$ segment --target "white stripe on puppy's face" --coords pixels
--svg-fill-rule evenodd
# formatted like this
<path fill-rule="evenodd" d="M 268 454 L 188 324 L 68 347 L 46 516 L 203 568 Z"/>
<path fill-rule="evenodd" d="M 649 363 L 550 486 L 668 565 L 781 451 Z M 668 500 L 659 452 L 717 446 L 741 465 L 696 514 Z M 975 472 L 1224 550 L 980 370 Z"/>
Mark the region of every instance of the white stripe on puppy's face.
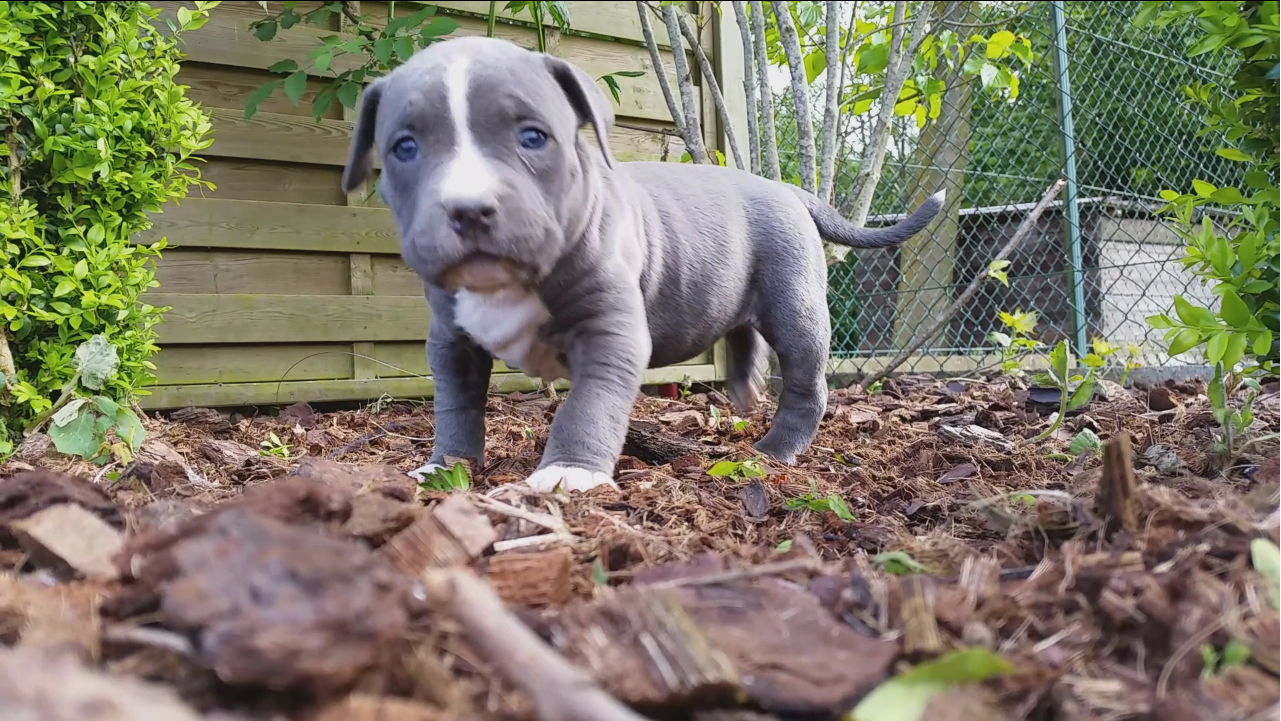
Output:
<path fill-rule="evenodd" d="M 446 204 L 486 201 L 492 202 L 497 192 L 498 178 L 492 171 L 489 162 L 480 152 L 469 123 L 468 84 L 468 57 L 458 57 L 448 64 L 445 73 L 445 82 L 450 113 L 454 128 L 454 155 L 446 167 L 441 187 L 441 201 Z"/>

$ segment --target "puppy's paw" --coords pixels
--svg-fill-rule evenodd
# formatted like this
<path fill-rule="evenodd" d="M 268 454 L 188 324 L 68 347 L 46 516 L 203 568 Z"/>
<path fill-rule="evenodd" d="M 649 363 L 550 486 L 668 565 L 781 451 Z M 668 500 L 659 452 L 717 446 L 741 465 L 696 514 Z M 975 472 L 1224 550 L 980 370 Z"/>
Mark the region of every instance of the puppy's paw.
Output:
<path fill-rule="evenodd" d="M 431 475 L 440 470 L 445 470 L 444 466 L 430 462 L 425 465 L 408 472 L 407 475 L 419 483 L 426 482 Z"/>
<path fill-rule="evenodd" d="M 567 492 L 582 492 L 601 485 L 617 485 L 609 474 L 573 467 L 552 465 L 534 472 L 525 482 L 535 493 L 550 493 L 559 488 Z"/>

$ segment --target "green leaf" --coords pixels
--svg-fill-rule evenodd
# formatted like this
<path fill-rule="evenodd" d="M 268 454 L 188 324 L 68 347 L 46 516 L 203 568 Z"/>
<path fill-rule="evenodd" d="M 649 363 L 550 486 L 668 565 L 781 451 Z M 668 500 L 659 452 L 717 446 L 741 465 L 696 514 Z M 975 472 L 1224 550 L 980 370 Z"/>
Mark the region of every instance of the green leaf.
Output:
<path fill-rule="evenodd" d="M 847 522 L 853 522 L 855 518 L 844 499 L 838 495 L 834 494 L 828 496 L 826 500 L 828 508 L 831 511 L 840 519 Z"/>
<path fill-rule="evenodd" d="M 924 574 L 928 572 L 927 568 L 918 562 L 905 552 L 901 551 L 879 553 L 871 558 L 874 566 L 894 575 Z"/>
<path fill-rule="evenodd" d="M 1227 349 L 1229 334 L 1223 331 L 1219 331 L 1210 335 L 1206 347 L 1206 355 L 1207 361 L 1211 364 L 1217 364 L 1222 360 Z"/>
<path fill-rule="evenodd" d="M 919 721 L 934 696 L 957 685 L 982 682 L 1013 671 L 1013 667 L 993 651 L 983 648 L 971 648 L 952 652 L 936 660 L 920 664 L 883 683 L 866 696 L 849 714 L 848 721 Z"/>
<path fill-rule="evenodd" d="M 985 55 L 989 59 L 994 60 L 1003 57 L 1016 39 L 1015 35 L 1011 32 L 1007 30 L 1001 30 L 990 37 L 987 42 Z"/>
<path fill-rule="evenodd" d="M 1020 42 L 1013 44 L 1009 47 L 1010 52 L 1026 64 L 1030 64 L 1034 62 L 1034 56 L 1031 47 L 1021 40 Z"/>
<path fill-rule="evenodd" d="M 1194 189 L 1197 195 L 1203 197 L 1209 197 L 1217 188 L 1211 184 L 1194 178 L 1193 183 Z"/>
<path fill-rule="evenodd" d="M 1170 355 L 1175 356 L 1182 354 L 1195 347 L 1200 343 L 1201 339 L 1200 332 L 1193 328 L 1186 328 L 1180 331 L 1170 343 L 1169 348 Z"/>
<path fill-rule="evenodd" d="M 1226 346 L 1221 361 L 1226 367 L 1231 368 L 1241 361 L 1244 356 L 1248 342 L 1248 335 L 1242 332 L 1224 333 L 1228 338 Z"/>
<path fill-rule="evenodd" d="M 273 73 L 284 74 L 292 73 L 299 70 L 297 62 L 292 59 L 284 59 L 269 66 L 268 71 Z"/>
<path fill-rule="evenodd" d="M 81 384 L 92 390 L 100 390 L 116 373 L 119 366 L 119 357 L 116 349 L 101 335 L 95 335 L 87 342 L 80 345 L 76 350 L 77 371 Z"/>
<path fill-rule="evenodd" d="M 1254 355 L 1260 357 L 1266 356 L 1269 352 L 1271 348 L 1273 340 L 1272 332 L 1266 329 L 1260 333 L 1255 338 L 1252 350 Z"/>
<path fill-rule="evenodd" d="M 1096 388 L 1096 382 L 1092 376 L 1082 381 L 1077 387 L 1070 397 L 1068 404 L 1068 410 L 1076 410 L 1085 406 L 1090 402 L 1094 395 Z"/>
<path fill-rule="evenodd" d="M 1225 187 L 1214 191 L 1211 195 L 1211 199 L 1218 203 L 1226 205 L 1238 204 L 1246 202 L 1246 198 L 1241 193 L 1238 189 L 1231 187 Z"/>
<path fill-rule="evenodd" d="M 1239 329 L 1243 329 L 1249 326 L 1253 317 L 1248 307 L 1238 294 L 1230 289 L 1226 289 L 1222 295 L 1219 316 L 1228 324 Z"/>
<path fill-rule="evenodd" d="M 268 82 L 256 89 L 247 100 L 244 115 L 246 119 L 252 118 L 257 111 L 258 106 L 278 88 L 282 84 L 283 80 L 277 79 Z"/>
<path fill-rule="evenodd" d="M 1219 148 L 1214 151 L 1217 155 L 1226 159 L 1239 162 L 1249 162 L 1252 157 L 1235 148 Z"/>
<path fill-rule="evenodd" d="M 1281 549 L 1269 539 L 1263 538 L 1256 538 L 1250 544 L 1252 566 L 1269 582 L 1267 587 L 1271 607 L 1274 611 L 1281 610 Z"/>
<path fill-rule="evenodd" d="M 1000 75 L 1000 69 L 996 66 L 989 63 L 984 63 L 980 70 L 980 77 L 983 88 L 993 88 Z"/>
<path fill-rule="evenodd" d="M 254 36 L 261 41 L 271 41 L 276 35 L 278 27 L 276 20 L 267 20 L 256 25 L 253 30 Z"/>
<path fill-rule="evenodd" d="M 284 82 L 284 91 L 286 96 L 295 107 L 299 104 L 306 89 L 307 75 L 305 71 L 300 70 L 294 72 L 288 76 Z"/>
<path fill-rule="evenodd" d="M 1155 329 L 1168 329 L 1173 327 L 1172 320 L 1163 314 L 1149 316 L 1145 319 L 1148 325 Z"/>
<path fill-rule="evenodd" d="M 1049 355 L 1049 361 L 1059 381 L 1064 382 L 1068 379 L 1068 371 L 1071 364 L 1071 354 L 1066 341 L 1059 341 L 1052 350 Z"/>
<path fill-rule="evenodd" d="M 741 467 L 741 463 L 733 461 L 720 461 L 706 471 L 707 475 L 715 477 L 729 477 L 734 475 Z"/>
<path fill-rule="evenodd" d="M 803 64 L 806 72 L 807 83 L 811 84 L 827 69 L 827 64 L 825 52 L 820 48 L 812 51 L 805 56 L 803 60 Z"/>
<path fill-rule="evenodd" d="M 71 421 L 63 425 L 51 425 L 48 434 L 59 452 L 84 458 L 91 458 L 102 444 L 95 431 L 95 415 L 90 412 L 80 412 Z"/>
<path fill-rule="evenodd" d="M 1186 325 L 1206 329 L 1216 328 L 1218 324 L 1213 313 L 1205 308 L 1192 305 L 1181 295 L 1176 294 L 1174 298 L 1175 309 L 1178 316 Z"/>
<path fill-rule="evenodd" d="M 861 74 L 875 75 L 885 71 L 888 61 L 889 46 L 887 42 L 869 46 L 858 54 L 857 65 L 857 71 Z"/>
<path fill-rule="evenodd" d="M 1102 442 L 1094 432 L 1088 428 L 1083 428 L 1076 436 L 1073 440 L 1068 449 L 1073 456 L 1078 455 L 1087 450 L 1093 451 L 1097 453 L 1102 447 Z"/>
<path fill-rule="evenodd" d="M 131 450 L 135 451 L 140 448 L 145 438 L 146 432 L 140 420 L 132 410 L 120 406 L 114 417 L 114 428 L 117 436 L 128 445 Z"/>
<path fill-rule="evenodd" d="M 113 400 L 104 396 L 94 396 L 93 401 L 98 410 L 106 416 L 114 418 L 121 409 L 120 405 Z"/>
<path fill-rule="evenodd" d="M 60 427 L 65 426 L 74 420 L 79 414 L 83 406 L 89 402 L 86 398 L 73 398 L 55 413 L 51 418 L 52 425 Z"/>

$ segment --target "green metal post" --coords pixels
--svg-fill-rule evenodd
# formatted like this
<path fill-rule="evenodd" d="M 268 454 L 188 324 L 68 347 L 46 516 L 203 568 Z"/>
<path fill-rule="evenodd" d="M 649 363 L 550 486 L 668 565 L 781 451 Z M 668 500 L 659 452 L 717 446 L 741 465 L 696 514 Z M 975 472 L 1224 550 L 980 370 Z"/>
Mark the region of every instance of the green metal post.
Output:
<path fill-rule="evenodd" d="M 1084 291 L 1084 268 L 1078 205 L 1078 191 L 1071 89 L 1069 78 L 1069 61 L 1067 44 L 1066 21 L 1063 0 L 1054 0 L 1051 5 L 1056 55 L 1057 80 L 1060 98 L 1059 107 L 1064 156 L 1064 172 L 1066 180 L 1065 197 L 1071 271 L 1075 344 L 1078 358 L 1089 352 L 1086 336 L 1087 324 Z"/>

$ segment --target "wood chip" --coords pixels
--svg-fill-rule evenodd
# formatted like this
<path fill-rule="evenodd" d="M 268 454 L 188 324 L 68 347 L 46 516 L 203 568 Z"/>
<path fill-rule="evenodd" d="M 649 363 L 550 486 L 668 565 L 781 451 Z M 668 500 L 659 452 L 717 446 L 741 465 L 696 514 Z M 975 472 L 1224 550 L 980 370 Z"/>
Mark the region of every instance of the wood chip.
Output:
<path fill-rule="evenodd" d="M 569 547 L 562 546 L 548 550 L 533 552 L 510 552 L 497 555 L 490 559 L 486 574 L 486 578 L 503 602 L 512 606 L 528 606 L 535 607 L 561 604 L 567 601 L 571 592 L 571 569 L 574 555 Z"/>
<path fill-rule="evenodd" d="M 407 699 L 360 694 L 354 694 L 334 703 L 301 717 L 301 721 L 454 721 L 458 716 L 424 704 L 420 702 Z"/>
<path fill-rule="evenodd" d="M 119 578 L 118 571 L 112 561 L 123 545 L 122 534 L 95 515 L 76 504 L 60 504 L 46 509 L 27 518 L 10 524 L 13 533 L 36 564 L 60 571 L 73 570 L 89 578 L 110 581 Z"/>
<path fill-rule="evenodd" d="M 1103 464 L 1095 499 L 1096 511 L 1100 516 L 1108 520 L 1109 532 L 1114 532 L 1119 528 L 1131 533 L 1138 532 L 1137 508 L 1135 508 L 1136 484 L 1132 462 L 1130 437 L 1127 431 L 1122 431 L 1103 446 Z"/>
<path fill-rule="evenodd" d="M 497 534 L 487 518 L 464 496 L 453 494 L 429 512 L 420 512 L 417 520 L 391 538 L 379 551 L 401 571 L 408 575 L 417 576 L 429 568 L 446 568 L 467 565 L 497 540 Z"/>

